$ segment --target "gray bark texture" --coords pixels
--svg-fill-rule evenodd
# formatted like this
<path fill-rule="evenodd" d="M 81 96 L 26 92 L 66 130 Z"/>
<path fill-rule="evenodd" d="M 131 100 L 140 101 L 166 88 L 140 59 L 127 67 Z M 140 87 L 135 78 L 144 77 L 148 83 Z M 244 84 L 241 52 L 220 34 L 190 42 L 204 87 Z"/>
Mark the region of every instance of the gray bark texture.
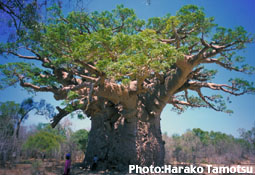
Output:
<path fill-rule="evenodd" d="M 91 117 L 92 125 L 89 136 L 89 140 L 85 160 L 86 166 L 91 166 L 93 162 L 93 157 L 97 154 L 98 160 L 97 169 L 115 169 L 121 171 L 127 170 L 129 165 L 135 165 L 146 166 L 155 165 L 161 166 L 164 162 L 164 156 L 165 152 L 164 147 L 164 142 L 162 139 L 160 127 L 160 114 L 150 115 L 144 108 L 142 103 L 139 103 L 136 110 L 125 110 L 112 104 L 102 105 L 101 107 L 101 111 Z"/>

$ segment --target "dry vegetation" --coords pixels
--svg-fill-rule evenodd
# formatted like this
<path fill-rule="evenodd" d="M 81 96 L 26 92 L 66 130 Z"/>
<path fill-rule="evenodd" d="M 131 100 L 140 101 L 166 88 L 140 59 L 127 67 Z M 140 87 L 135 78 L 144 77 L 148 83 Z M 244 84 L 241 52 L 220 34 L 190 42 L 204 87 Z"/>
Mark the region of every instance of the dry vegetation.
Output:
<path fill-rule="evenodd" d="M 24 161 L 22 163 L 22 161 L 16 164 L 8 164 L 5 168 L 1 168 L 0 171 L 0 175 L 59 175 L 63 173 L 63 169 L 64 163 L 63 161 L 49 160 L 42 161 L 37 159 L 31 159 Z M 72 174 L 70 175 L 95 175 L 99 174 L 110 175 L 127 175 L 127 174 L 131 175 L 133 174 L 117 172 L 109 171 L 101 171 L 93 172 L 85 170 L 80 169 L 79 163 L 77 163 L 72 166 Z M 252 163 L 248 161 L 245 161 L 240 163 L 240 165 L 251 166 L 253 167 L 253 170 L 255 170 L 255 163 Z M 174 162 L 177 164 L 173 164 L 174 166 L 179 165 L 183 166 L 186 165 L 188 166 L 189 164 L 180 163 Z M 223 164 L 211 164 L 214 166 L 228 166 L 224 164 Z M 199 164 L 199 166 L 207 167 L 206 166 L 206 164 Z M 205 171 L 204 175 L 207 175 L 206 170 Z M 229 166 L 233 166 L 235 165 L 227 165 Z"/>
<path fill-rule="evenodd" d="M 253 166 L 254 171 L 255 169 L 254 143 L 252 142 L 252 138 L 247 136 L 252 136 L 255 127 L 248 131 L 243 130 L 241 133 L 241 138 L 235 138 L 232 136 L 217 132 L 206 132 L 199 129 L 193 129 L 192 131 L 188 131 L 184 134 L 180 136 L 176 135 L 170 137 L 164 134 L 166 153 L 165 164 L 170 164 L 175 166 L 196 165 L 206 167 L 206 165 L 210 164 L 214 166 L 231 166 L 238 165 Z M 15 159 L 10 155 L 7 156 L 8 159 L 0 170 L 0 175 L 58 175 L 63 173 L 64 167 L 64 159 L 58 155 L 64 153 L 59 150 L 59 154 L 53 151 L 52 154 L 48 154 L 49 158 L 44 159 L 40 158 L 31 158 L 33 155 L 28 153 L 24 150 L 20 149 L 23 156 Z M 72 175 L 99 174 L 128 174 L 109 170 L 93 172 L 86 170 L 80 168 L 84 157 L 82 152 L 76 152 L 73 149 L 73 159 L 72 170 L 71 168 Z M 21 138 L 24 138 L 24 132 L 21 132 Z M 67 151 L 64 148 L 63 151 Z M 206 170 L 204 174 L 206 175 Z"/>
<path fill-rule="evenodd" d="M 207 132 L 200 129 L 193 129 L 192 131 L 188 131 L 184 134 L 180 136 L 178 135 L 174 135 L 170 137 L 165 134 L 163 137 L 166 143 L 165 145 L 166 151 L 165 162 L 173 163 L 174 162 L 183 162 L 197 164 L 231 164 L 250 163 L 255 162 L 255 136 L 255 127 L 248 131 L 242 130 L 240 132 L 241 138 L 236 138 L 230 135 L 225 134 L 220 132 Z"/>

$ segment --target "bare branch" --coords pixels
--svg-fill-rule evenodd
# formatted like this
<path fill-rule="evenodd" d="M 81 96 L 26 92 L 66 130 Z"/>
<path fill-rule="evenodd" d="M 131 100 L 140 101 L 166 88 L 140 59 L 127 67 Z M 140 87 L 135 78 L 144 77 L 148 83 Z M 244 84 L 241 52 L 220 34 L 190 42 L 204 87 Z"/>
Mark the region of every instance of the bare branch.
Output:
<path fill-rule="evenodd" d="M 207 101 L 205 96 L 202 95 L 204 94 L 202 94 L 200 89 L 197 89 L 196 91 L 201 99 L 205 102 L 208 106 L 216 111 L 221 111 L 219 109 L 215 108 L 212 104 Z M 207 96 L 207 98 L 208 98 L 208 97 Z"/>
<path fill-rule="evenodd" d="M 40 58 L 36 56 L 27 56 L 16 53 L 12 51 L 7 51 L 7 53 L 9 53 L 20 58 L 32 60 L 40 60 Z"/>
<path fill-rule="evenodd" d="M 177 42 L 179 41 L 175 38 L 172 38 L 168 39 L 157 39 L 163 43 L 168 44 L 172 44 L 176 42 Z M 182 40 L 186 38 L 188 36 L 186 36 L 186 35 L 182 37 L 178 40 Z"/>
<path fill-rule="evenodd" d="M 32 56 L 22 55 L 13 51 L 9 50 L 4 52 L 8 53 L 6 54 L 11 54 L 20 58 L 30 60 L 37 60 L 42 62 L 43 63 L 42 66 L 46 68 L 55 68 L 52 64 L 48 64 L 51 63 L 51 60 L 45 57 L 43 58 L 37 53 L 33 50 L 31 48 L 25 47 L 26 49 L 36 55 L 37 56 Z"/>
<path fill-rule="evenodd" d="M 209 58 L 205 59 L 201 62 L 204 63 L 214 63 L 220 65 L 220 66 L 225 68 L 229 70 L 233 70 L 239 72 L 245 72 L 245 70 L 243 69 L 239 69 L 231 66 L 231 64 L 229 64 L 221 62 L 216 58 Z"/>
<path fill-rule="evenodd" d="M 182 107 L 175 103 L 172 104 L 172 105 L 181 111 L 185 111 L 184 110 Z"/>
<path fill-rule="evenodd" d="M 169 103 L 174 105 L 174 104 L 187 106 L 192 107 L 206 107 L 206 106 L 195 104 L 190 103 L 190 102 L 178 100 L 176 99 L 174 99 L 169 102 Z"/>

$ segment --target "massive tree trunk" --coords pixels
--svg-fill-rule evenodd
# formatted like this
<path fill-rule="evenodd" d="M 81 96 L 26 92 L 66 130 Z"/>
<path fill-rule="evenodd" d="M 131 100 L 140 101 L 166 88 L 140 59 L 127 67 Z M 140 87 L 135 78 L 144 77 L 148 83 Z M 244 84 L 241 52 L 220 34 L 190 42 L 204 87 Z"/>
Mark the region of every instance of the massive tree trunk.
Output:
<path fill-rule="evenodd" d="M 164 162 L 164 142 L 162 139 L 160 127 L 160 113 L 156 114 L 149 114 L 145 107 L 144 108 L 142 103 L 138 104 L 136 109 L 123 109 L 122 107 L 113 105 L 105 105 L 103 109 L 91 117 L 92 125 L 89 137 L 89 141 L 86 154 L 85 161 L 87 165 L 91 165 L 94 156 L 97 155 L 99 159 L 97 169 L 108 169 L 127 170 L 129 165 L 139 165 L 144 166 L 157 165 L 161 166 Z"/>

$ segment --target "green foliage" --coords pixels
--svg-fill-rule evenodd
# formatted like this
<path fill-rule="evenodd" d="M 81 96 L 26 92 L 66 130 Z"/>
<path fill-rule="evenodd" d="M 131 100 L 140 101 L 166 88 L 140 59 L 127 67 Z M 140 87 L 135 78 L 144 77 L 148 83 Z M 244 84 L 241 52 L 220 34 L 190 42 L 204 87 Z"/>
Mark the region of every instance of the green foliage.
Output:
<path fill-rule="evenodd" d="M 153 17 L 146 20 L 139 19 L 133 10 L 120 5 L 111 11 L 94 12 L 90 13 L 82 12 L 71 12 L 65 15 L 57 4 L 47 9 L 48 15 L 43 21 L 38 15 L 38 9 L 30 3 L 25 3 L 24 8 L 20 9 L 19 18 L 22 26 L 13 37 L 6 42 L 0 44 L 0 53 L 5 56 L 12 55 L 27 59 L 41 61 L 42 65 L 22 62 L 0 65 L 0 70 L 2 74 L 0 78 L 0 89 L 14 85 L 18 82 L 26 82 L 32 86 L 28 86 L 37 91 L 40 86 L 42 91 L 50 91 L 54 93 L 55 97 L 60 95 L 59 89 L 63 90 L 60 98 L 64 100 L 66 112 L 71 112 L 80 108 L 75 105 L 78 100 L 85 99 L 77 91 L 71 89 L 79 84 L 75 78 L 82 82 L 89 81 L 104 80 L 118 84 L 123 84 L 128 86 L 131 81 L 137 81 L 139 86 L 145 86 L 145 81 L 153 82 L 155 80 L 164 79 L 166 83 L 181 65 L 181 59 L 190 58 L 188 62 L 196 67 L 188 72 L 192 73 L 187 76 L 183 86 L 185 87 L 191 79 L 201 83 L 210 83 L 218 72 L 215 70 L 209 70 L 202 66 L 197 73 L 194 69 L 201 65 L 215 63 L 225 69 L 248 73 L 254 73 L 254 67 L 244 63 L 244 58 L 236 55 L 249 43 L 253 42 L 254 37 L 245 31 L 243 27 L 237 27 L 233 29 L 229 29 L 216 25 L 213 17 L 207 17 L 203 9 L 193 5 L 187 5 L 183 7 L 174 15 L 168 14 L 162 17 Z M 227 108 L 222 95 L 203 96 L 198 91 L 198 96 L 178 94 L 176 99 L 188 102 L 182 103 L 179 108 L 175 106 L 174 110 L 181 112 L 188 107 L 205 107 L 212 108 L 217 111 L 233 113 Z M 220 90 L 230 94 L 239 95 L 246 93 L 255 93 L 254 83 L 238 78 L 231 78 L 232 86 L 210 88 L 216 90 Z M 207 52 L 201 55 L 215 54 L 196 62 L 194 56 L 200 57 L 203 50 Z M 29 53 L 30 57 L 24 56 L 17 53 Z M 9 2 L 11 7 L 18 6 Z M 196 87 L 197 91 L 203 87 Z M 216 61 L 211 57 L 217 57 Z M 97 88 L 97 82 L 93 88 Z"/>
<path fill-rule="evenodd" d="M 49 132 L 44 131 L 40 131 L 36 133 L 36 134 L 29 137 L 23 146 L 23 147 L 24 150 L 28 150 L 32 152 L 36 152 L 40 153 L 41 152 L 46 153 L 50 153 L 51 151 L 59 149 L 61 141 L 62 143 L 64 139 L 63 137 L 62 137 Z"/>
<path fill-rule="evenodd" d="M 20 105 L 12 101 L 8 101 L 4 103 L 2 101 L 0 104 L 0 113 L 1 117 L 8 117 L 17 115 L 17 113 L 18 113 L 20 109 Z"/>
<path fill-rule="evenodd" d="M 40 132 L 46 132 L 51 134 L 62 138 L 66 138 L 66 129 L 68 128 L 65 128 L 60 125 L 58 125 L 54 128 L 52 128 L 50 124 L 46 123 L 39 123 L 37 126 L 37 130 Z"/>
<path fill-rule="evenodd" d="M 228 81 L 231 82 L 234 89 L 236 89 L 236 90 L 245 92 L 249 93 L 253 93 L 255 91 L 254 82 L 250 82 L 246 80 L 239 78 L 233 78 Z"/>
<path fill-rule="evenodd" d="M 221 141 L 231 142 L 230 143 L 236 139 L 233 136 L 227 135 L 224 133 L 211 131 L 211 132 L 204 131 L 199 128 L 196 128 L 192 130 L 193 133 L 197 136 L 198 136 L 202 143 L 208 145 L 210 143 L 214 145 L 219 145 Z"/>
<path fill-rule="evenodd" d="M 83 151 L 83 153 L 86 149 L 88 141 L 88 136 L 89 132 L 88 131 L 84 129 L 81 129 L 75 132 L 71 135 L 71 140 L 76 144 L 77 144 L 79 150 Z"/>
<path fill-rule="evenodd" d="M 252 41 L 249 37 L 248 35 L 247 37 L 247 32 L 245 31 L 243 27 L 239 26 L 240 27 L 236 27 L 233 31 L 232 29 L 227 29 L 223 27 L 217 27 L 216 30 L 217 33 L 213 36 L 213 40 L 218 44 L 222 44 L 220 45 L 227 43 L 231 43 L 236 42 L 241 40 Z M 241 43 L 236 46 L 237 49 L 241 49 L 245 47 L 246 46 L 242 43 Z"/>
<path fill-rule="evenodd" d="M 133 9 L 124 8 L 121 4 L 111 12 L 107 11 L 100 12 L 93 12 L 89 14 L 82 12 L 71 12 L 63 22 L 64 17 L 60 9 L 56 6 L 48 9 L 51 15 L 47 23 L 37 23 L 35 27 L 19 35 L 19 39 L 15 42 L 2 46 L 4 50 L 13 51 L 22 44 L 31 45 L 35 52 L 44 57 L 51 58 L 52 63 L 57 67 L 62 67 L 67 69 L 71 69 L 82 65 L 77 65 L 76 60 L 80 60 L 84 62 L 93 62 L 98 69 L 104 72 L 110 78 L 128 83 L 129 80 L 134 80 L 140 77 L 150 77 L 149 72 L 166 72 L 177 60 L 182 58 L 187 49 L 188 45 L 194 41 L 199 39 L 197 35 L 202 31 L 207 33 L 214 26 L 212 18 L 206 18 L 203 10 L 191 5 L 183 7 L 175 16 L 167 15 L 161 18 L 154 17 L 146 21 L 138 19 Z M 174 28 L 183 27 L 187 30 L 194 28 L 194 32 L 186 39 L 181 42 L 186 42 L 189 44 L 177 49 L 173 46 L 159 42 L 159 38 L 171 38 L 174 34 Z M 31 79 L 32 82 L 38 85 L 47 85 L 49 84 L 57 86 L 59 81 L 53 78 L 55 77 L 43 78 L 35 75 L 39 72 L 43 71 L 31 68 L 31 66 L 21 64 L 17 69 L 24 70 L 18 73 L 32 73 L 25 76 Z M 13 68 L 10 73 L 6 73 L 7 79 L 2 81 L 10 82 L 7 84 L 11 85 L 18 81 L 16 79 L 12 80 Z M 13 65 L 6 65 L 5 69 Z"/>
<path fill-rule="evenodd" d="M 1 85 L 0 84 L 0 89 L 8 87 L 14 85 L 18 82 L 19 82 L 20 78 L 24 78 L 25 77 L 29 79 L 36 85 L 42 85 L 49 84 L 47 85 L 57 86 L 56 80 L 54 77 L 50 77 L 44 78 L 46 77 L 42 77 L 39 75 L 45 75 L 45 76 L 49 73 L 46 71 L 44 71 L 40 68 L 39 68 L 32 63 L 21 62 L 18 62 L 14 63 L 9 63 L 2 65 L 0 65 L 0 70 L 4 76 L 4 77 L 0 79 Z"/>

